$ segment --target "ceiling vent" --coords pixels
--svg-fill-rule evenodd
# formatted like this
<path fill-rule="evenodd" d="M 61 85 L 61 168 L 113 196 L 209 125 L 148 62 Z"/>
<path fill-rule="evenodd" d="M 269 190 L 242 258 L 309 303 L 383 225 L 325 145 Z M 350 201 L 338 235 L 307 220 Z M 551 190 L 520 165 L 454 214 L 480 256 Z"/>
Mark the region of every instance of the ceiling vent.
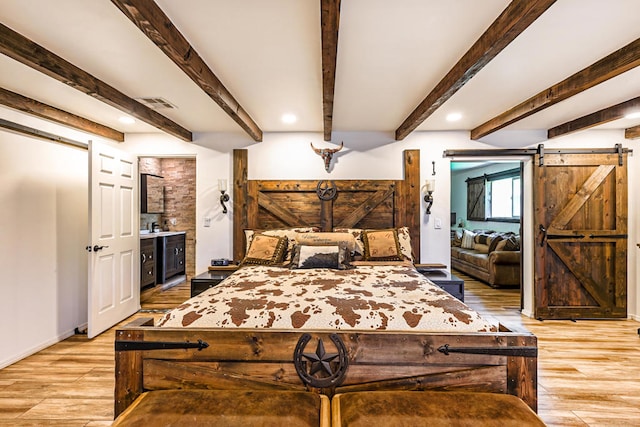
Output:
<path fill-rule="evenodd" d="M 135 98 L 140 102 L 153 109 L 176 109 L 176 107 L 164 98 L 158 97 L 144 97 L 140 98 Z"/>

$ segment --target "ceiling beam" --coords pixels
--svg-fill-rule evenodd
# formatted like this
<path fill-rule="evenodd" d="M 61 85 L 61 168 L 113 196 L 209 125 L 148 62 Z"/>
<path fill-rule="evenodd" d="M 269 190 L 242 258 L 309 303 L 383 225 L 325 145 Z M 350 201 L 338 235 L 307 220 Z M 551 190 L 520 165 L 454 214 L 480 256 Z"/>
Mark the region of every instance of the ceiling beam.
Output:
<path fill-rule="evenodd" d="M 640 125 L 625 129 L 625 138 L 628 139 L 636 139 L 640 138 Z"/>
<path fill-rule="evenodd" d="M 513 0 L 500 15 L 426 97 L 404 121 L 395 132 L 395 140 L 402 140 L 414 130 L 449 99 L 520 34 L 552 5 L 557 0 Z"/>
<path fill-rule="evenodd" d="M 548 139 L 550 139 L 593 127 L 602 124 L 612 121 L 624 118 L 628 114 L 640 110 L 640 97 L 635 98 L 581 117 L 554 127 L 548 130 L 547 135 Z"/>
<path fill-rule="evenodd" d="M 0 87 L 0 104 L 29 114 L 73 128 L 120 142 L 124 142 L 124 133 L 68 112 L 30 98 L 21 95 Z"/>
<path fill-rule="evenodd" d="M 332 131 L 332 124 L 337 56 L 338 36 L 339 31 L 340 9 L 340 0 L 321 0 L 321 28 L 322 50 L 322 67 L 323 89 L 323 115 L 324 141 L 331 141 Z"/>
<path fill-rule="evenodd" d="M 137 101 L 131 98 L 104 82 L 9 28 L 0 23 L 0 53 L 49 76 L 132 116 L 161 130 L 186 141 L 192 141 L 192 133 L 169 119 Z"/>
<path fill-rule="evenodd" d="M 155 2 L 151 0 L 111 0 L 117 7 L 188 76 L 232 118 L 247 133 L 256 141 L 262 141 L 262 131 L 249 115 L 223 84 Z"/>
<path fill-rule="evenodd" d="M 592 87 L 632 69 L 640 65 L 640 38 L 636 40 L 556 84 L 540 92 L 532 97 L 481 125 L 471 131 L 471 139 L 476 140 L 556 104 Z"/>

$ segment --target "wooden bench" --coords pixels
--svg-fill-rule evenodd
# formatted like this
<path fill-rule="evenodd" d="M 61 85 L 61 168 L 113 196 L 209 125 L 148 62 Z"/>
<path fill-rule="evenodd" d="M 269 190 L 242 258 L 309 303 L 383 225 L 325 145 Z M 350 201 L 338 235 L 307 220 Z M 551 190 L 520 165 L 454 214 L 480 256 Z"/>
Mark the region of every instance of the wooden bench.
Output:
<path fill-rule="evenodd" d="M 152 426 L 156 427 L 167 426 L 179 427 L 212 426 L 227 426 L 231 427 L 250 426 L 324 427 L 330 427 L 329 399 L 323 395 L 302 391 L 298 392 L 259 390 L 250 391 L 242 390 L 158 390 L 142 393 L 111 425 L 121 427 Z"/>
<path fill-rule="evenodd" d="M 344 393 L 335 395 L 330 404 L 327 396 L 306 391 L 242 390 L 158 390 L 144 393 L 116 419 L 113 426 L 203 426 L 208 425 L 241 426 L 299 426 L 328 427 L 417 426 L 539 427 L 545 425 L 522 400 L 512 395 L 489 393 L 427 391 L 373 391 Z"/>
<path fill-rule="evenodd" d="M 424 391 L 369 391 L 338 394 L 333 397 L 331 404 L 332 427 L 408 426 L 451 427 L 455 426 L 474 427 L 539 427 L 545 425 L 530 407 L 514 395 L 491 393 Z"/>

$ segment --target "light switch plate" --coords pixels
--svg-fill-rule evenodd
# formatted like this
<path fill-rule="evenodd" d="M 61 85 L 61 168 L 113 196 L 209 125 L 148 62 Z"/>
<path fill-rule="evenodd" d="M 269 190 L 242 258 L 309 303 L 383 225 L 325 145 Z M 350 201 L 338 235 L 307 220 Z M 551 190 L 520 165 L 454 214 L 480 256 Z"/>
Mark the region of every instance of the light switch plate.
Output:
<path fill-rule="evenodd" d="M 434 224 L 434 228 L 437 229 L 441 229 L 442 227 L 442 222 L 441 218 L 435 218 Z"/>

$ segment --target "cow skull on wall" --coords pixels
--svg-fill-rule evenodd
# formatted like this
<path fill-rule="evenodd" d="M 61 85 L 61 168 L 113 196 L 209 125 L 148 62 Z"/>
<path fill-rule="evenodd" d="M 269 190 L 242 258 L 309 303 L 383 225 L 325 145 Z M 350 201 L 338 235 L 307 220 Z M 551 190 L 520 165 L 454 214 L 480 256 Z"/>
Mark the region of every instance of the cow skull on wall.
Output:
<path fill-rule="evenodd" d="M 344 144 L 342 141 L 340 147 L 333 149 L 327 149 L 329 148 L 322 149 L 318 149 L 313 146 L 313 143 L 310 144 L 315 153 L 321 156 L 324 162 L 326 172 L 329 172 L 330 164 L 334 153 L 339 151 L 343 148 Z"/>

